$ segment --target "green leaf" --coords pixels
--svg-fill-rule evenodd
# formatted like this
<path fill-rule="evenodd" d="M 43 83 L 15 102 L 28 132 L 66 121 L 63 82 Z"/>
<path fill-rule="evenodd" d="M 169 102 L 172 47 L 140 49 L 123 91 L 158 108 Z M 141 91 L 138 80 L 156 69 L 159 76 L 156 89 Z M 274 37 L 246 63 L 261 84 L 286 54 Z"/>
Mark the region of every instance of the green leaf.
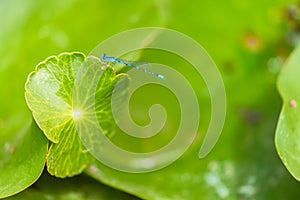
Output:
<path fill-rule="evenodd" d="M 293 52 L 288 61 L 283 68 L 280 75 L 278 79 L 278 89 L 281 95 L 283 100 L 283 104 L 277 127 L 275 141 L 277 150 L 282 161 L 292 175 L 300 182 L 300 116 L 300 78 L 299 80 L 300 72 L 300 45 L 294 52 Z"/>
<path fill-rule="evenodd" d="M 298 183 L 292 179 L 278 158 L 273 140 L 274 132 L 281 103 L 274 84 L 276 75 L 272 69 L 271 60 L 281 60 L 282 52 L 286 52 L 287 48 L 280 43 L 286 35 L 286 22 L 280 13 L 287 12 L 286 1 L 255 1 L 248 1 L 242 4 L 237 0 L 231 0 L 225 5 L 210 1 L 199 1 L 189 5 L 179 1 L 175 2 L 168 8 L 172 16 L 168 25 L 192 37 L 201 43 L 212 56 L 220 69 L 227 89 L 228 105 L 227 120 L 221 136 L 212 153 L 202 160 L 198 160 L 197 154 L 200 144 L 191 152 L 168 167 L 152 173 L 142 174 L 127 174 L 111 169 L 99 164 L 89 170 L 90 175 L 107 184 L 136 195 L 144 199 L 292 199 L 300 195 Z M 133 109 L 132 116 L 136 116 L 135 120 L 144 125 L 149 123 L 148 115 L 149 105 L 153 105 L 152 99 L 167 98 L 166 92 L 158 92 L 154 85 L 151 90 L 140 92 L 140 96 L 139 109 Z M 150 52 L 148 56 L 149 60 L 154 58 L 156 63 L 167 63 L 185 74 L 189 81 L 198 78 L 193 71 L 172 57 L 165 56 L 164 52 Z M 199 99 L 201 112 L 200 135 L 206 131 L 205 123 L 210 117 L 209 113 L 210 105 L 206 95 L 201 95 Z M 123 137 L 118 143 L 120 147 L 125 147 L 135 150 L 134 152 L 144 152 L 150 145 L 158 147 L 147 141 L 135 142 Z M 171 134 L 176 124 L 172 111 L 167 109 L 168 119 L 174 123 L 169 125 L 166 134 Z M 170 102 L 162 105 L 166 108 L 169 106 L 176 110 L 176 103 Z M 199 83 L 190 81 L 197 90 L 203 89 Z M 215 12 L 225 17 L 221 22 Z M 200 26 L 202 31 L 193 28 L 196 24 Z M 256 47 L 252 49 L 253 40 Z"/>
<path fill-rule="evenodd" d="M 0 144 L 0 167 L 1 171 L 0 176 L 0 198 L 10 196 L 19 192 L 23 190 L 35 182 L 43 171 L 45 163 L 47 150 L 48 146 L 48 141 L 34 122 L 26 120 L 26 117 L 28 117 L 28 112 L 24 112 L 27 114 L 18 115 L 10 119 L 14 122 L 7 126 L 6 126 L 4 130 L 0 132 L 1 137 Z"/>
<path fill-rule="evenodd" d="M 38 125 L 42 129 L 49 140 L 53 142 L 50 147 L 48 154 L 47 167 L 50 174 L 60 177 L 69 177 L 81 173 L 93 159 L 83 145 L 75 128 L 74 120 L 85 120 L 84 113 L 85 108 L 90 107 L 83 102 L 82 105 L 73 105 L 73 94 L 74 82 L 80 67 L 100 73 L 101 77 L 98 84 L 97 90 L 94 94 L 97 112 L 99 122 L 105 124 L 105 133 L 113 133 L 114 124 L 110 107 L 110 100 L 114 85 L 123 75 L 115 76 L 115 72 L 111 67 L 102 68 L 100 61 L 95 57 L 88 57 L 87 59 L 83 53 L 74 53 L 62 53 L 58 57 L 54 56 L 50 57 L 36 67 L 36 71 L 32 72 L 29 76 L 26 85 L 26 92 L 25 94 L 28 106 L 33 111 L 33 115 Z M 89 78 L 94 78 L 92 74 L 88 74 Z"/>

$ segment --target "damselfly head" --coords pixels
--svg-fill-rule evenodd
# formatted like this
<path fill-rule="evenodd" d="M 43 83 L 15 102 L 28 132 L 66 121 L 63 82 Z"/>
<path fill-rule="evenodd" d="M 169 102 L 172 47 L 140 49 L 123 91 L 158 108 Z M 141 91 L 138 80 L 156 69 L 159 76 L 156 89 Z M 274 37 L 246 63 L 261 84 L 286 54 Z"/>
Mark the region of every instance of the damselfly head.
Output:
<path fill-rule="evenodd" d="M 102 59 L 103 61 L 106 60 L 106 56 L 105 52 L 102 56 Z"/>

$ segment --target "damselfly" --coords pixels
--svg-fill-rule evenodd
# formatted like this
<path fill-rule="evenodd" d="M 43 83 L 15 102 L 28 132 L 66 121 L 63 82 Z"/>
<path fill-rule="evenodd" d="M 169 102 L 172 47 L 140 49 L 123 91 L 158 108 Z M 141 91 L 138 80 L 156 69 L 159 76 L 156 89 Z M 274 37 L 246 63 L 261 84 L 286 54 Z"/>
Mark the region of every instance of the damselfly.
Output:
<path fill-rule="evenodd" d="M 165 76 L 148 70 L 140 66 L 144 65 L 151 66 L 150 63 L 140 62 L 130 61 L 124 60 L 110 56 L 108 56 L 105 54 L 102 55 L 102 60 L 105 62 L 117 63 L 128 66 L 129 67 L 136 68 L 134 69 L 140 70 L 155 76 L 161 79 L 165 79 Z"/>

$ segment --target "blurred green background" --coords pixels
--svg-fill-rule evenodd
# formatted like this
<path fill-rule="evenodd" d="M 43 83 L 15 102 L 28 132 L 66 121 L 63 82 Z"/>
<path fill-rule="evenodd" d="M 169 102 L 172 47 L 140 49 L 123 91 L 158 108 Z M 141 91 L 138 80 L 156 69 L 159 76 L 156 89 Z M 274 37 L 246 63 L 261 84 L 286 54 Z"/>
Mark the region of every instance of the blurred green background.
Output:
<path fill-rule="evenodd" d="M 158 172 L 139 175 L 128 174 L 115 171 L 99 164 L 100 173 L 91 173 L 91 168 L 85 172 L 89 176 L 112 187 L 145 199 L 296 199 L 300 197 L 299 183 L 293 179 L 280 160 L 274 147 L 274 135 L 277 121 L 281 106 L 281 100 L 276 89 L 276 78 L 282 64 L 299 40 L 299 2 L 283 0 L 247 1 L 232 0 L 224 1 L 191 1 L 149 0 L 142 1 L 94 0 L 81 1 L 77 0 L 37 0 L 1 0 L 0 8 L 0 148 L 5 147 L 5 141 L 14 141 L 22 132 L 22 126 L 30 122 L 31 116 L 24 99 L 24 84 L 28 75 L 39 62 L 43 61 L 46 57 L 64 52 L 80 51 L 87 54 L 102 41 L 115 34 L 132 28 L 152 26 L 172 28 L 193 38 L 206 49 L 218 66 L 223 78 L 227 93 L 227 118 L 222 135 L 212 153 L 203 160 L 196 160 L 200 141 L 195 141 L 195 145 L 180 159 L 172 165 Z M 62 199 L 136 199 L 134 197 L 100 184 L 84 175 L 75 179 L 53 180 L 45 172 L 42 179 L 26 191 L 12 197 L 16 199 L 47 199 L 51 198 Z M 200 91 L 201 121 L 199 132 L 205 132 L 210 116 L 210 103 L 207 92 L 201 92 L 205 87 L 203 83 L 199 85 L 192 72 L 180 69 L 190 77 L 194 88 Z M 141 108 L 141 112 L 145 112 L 151 101 L 147 101 L 144 95 L 149 88 L 145 88 L 135 96 L 145 108 Z M 65 187 L 69 188 L 64 191 L 57 192 L 57 187 Z M 164 91 L 158 91 L 157 96 L 164 97 Z M 145 59 L 152 52 L 145 52 Z M 137 119 L 140 113 L 135 113 Z"/>

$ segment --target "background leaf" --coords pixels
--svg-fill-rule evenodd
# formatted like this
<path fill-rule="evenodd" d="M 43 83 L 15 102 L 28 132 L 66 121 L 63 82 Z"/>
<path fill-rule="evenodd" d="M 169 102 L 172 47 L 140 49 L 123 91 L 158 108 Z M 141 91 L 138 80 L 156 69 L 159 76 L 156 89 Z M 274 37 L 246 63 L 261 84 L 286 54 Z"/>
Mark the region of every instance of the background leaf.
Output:
<path fill-rule="evenodd" d="M 202 198 L 213 199 L 296 199 L 299 195 L 299 183 L 292 178 L 278 157 L 273 142 L 275 129 L 282 102 L 276 90 L 276 75 L 283 61 L 297 42 L 299 34 L 297 30 L 297 1 L 289 0 L 244 1 L 230 0 L 223 3 L 216 1 L 200 1 L 189 3 L 182 1 L 141 1 L 135 0 L 130 3 L 112 0 L 89 0 L 85 1 L 69 0 L 64 1 L 56 0 L 37 1 L 33 0 L 17 0 L 13 1 L 3 0 L 0 4 L 0 86 L 0 141 L 6 141 L 5 133 L 13 136 L 18 131 L 6 132 L 11 123 L 21 123 L 13 117 L 25 111 L 27 107 L 24 98 L 24 84 L 28 75 L 38 63 L 46 57 L 64 52 L 78 50 L 87 54 L 100 42 L 114 34 L 131 28 L 149 26 L 167 27 L 183 32 L 202 44 L 212 57 L 221 71 L 227 91 L 228 103 L 228 116 L 224 131 L 215 149 L 205 160 L 195 161 L 195 157 L 198 150 L 196 143 L 191 155 L 158 174 L 132 175 L 119 173 L 101 166 L 98 172 L 91 174 L 105 183 L 145 198 L 166 198 L 199 197 L 199 193 L 203 192 Z M 170 95 L 160 88 L 153 86 L 141 89 L 136 95 L 134 105 L 140 106 L 139 112 L 131 113 L 139 124 L 147 124 L 147 112 L 152 99 L 161 98 L 171 115 L 176 112 L 176 101 L 169 103 Z M 198 83 L 200 79 L 190 68 L 183 68 L 178 59 L 162 56 L 152 57 L 150 52 L 142 60 L 156 61 L 160 63 L 169 62 L 186 75 L 200 93 L 201 115 L 201 133 L 205 128 L 209 119 L 210 100 L 205 90 L 205 84 Z M 144 143 L 127 143 L 126 139 L 122 140 L 116 139 L 116 143 L 134 150 L 141 147 L 152 148 Z M 172 128 L 176 129 L 176 120 L 172 120 Z M 32 116 L 28 115 L 26 119 L 30 121 Z M 236 176 L 230 175 L 233 170 Z M 151 99 L 145 94 L 151 94 Z"/>
<path fill-rule="evenodd" d="M 278 88 L 280 92 L 283 99 L 283 105 L 276 131 L 276 147 L 281 159 L 287 168 L 294 177 L 299 181 L 300 179 L 300 151 L 299 147 L 300 141 L 300 113 L 299 109 L 300 95 L 300 91 L 298 87 L 300 84 L 299 78 L 300 72 L 300 45 L 292 54 L 282 70 L 278 79 Z"/>
<path fill-rule="evenodd" d="M 46 158 L 46 154 L 48 145 L 48 140 L 47 140 L 34 122 L 23 120 L 26 115 L 22 114 L 24 115 L 14 117 L 12 123 L 9 128 L 6 126 L 5 135 L 1 133 L 0 148 L 0 198 L 13 195 L 23 190 L 28 187 L 36 181 L 39 177 L 43 171 Z M 14 122 L 16 121 L 20 122 L 17 124 Z"/>
<path fill-rule="evenodd" d="M 85 176 L 76 177 L 69 179 L 59 179 L 49 176 L 49 174 L 44 173 L 42 177 L 29 189 L 19 194 L 6 199 L 9 200 L 34 200 L 32 199 L 47 200 L 51 199 L 60 200 L 105 200 L 109 199 L 116 200 L 122 199 L 127 200 L 131 200 L 138 199 L 134 197 L 120 191 L 110 188 L 95 181 Z"/>

